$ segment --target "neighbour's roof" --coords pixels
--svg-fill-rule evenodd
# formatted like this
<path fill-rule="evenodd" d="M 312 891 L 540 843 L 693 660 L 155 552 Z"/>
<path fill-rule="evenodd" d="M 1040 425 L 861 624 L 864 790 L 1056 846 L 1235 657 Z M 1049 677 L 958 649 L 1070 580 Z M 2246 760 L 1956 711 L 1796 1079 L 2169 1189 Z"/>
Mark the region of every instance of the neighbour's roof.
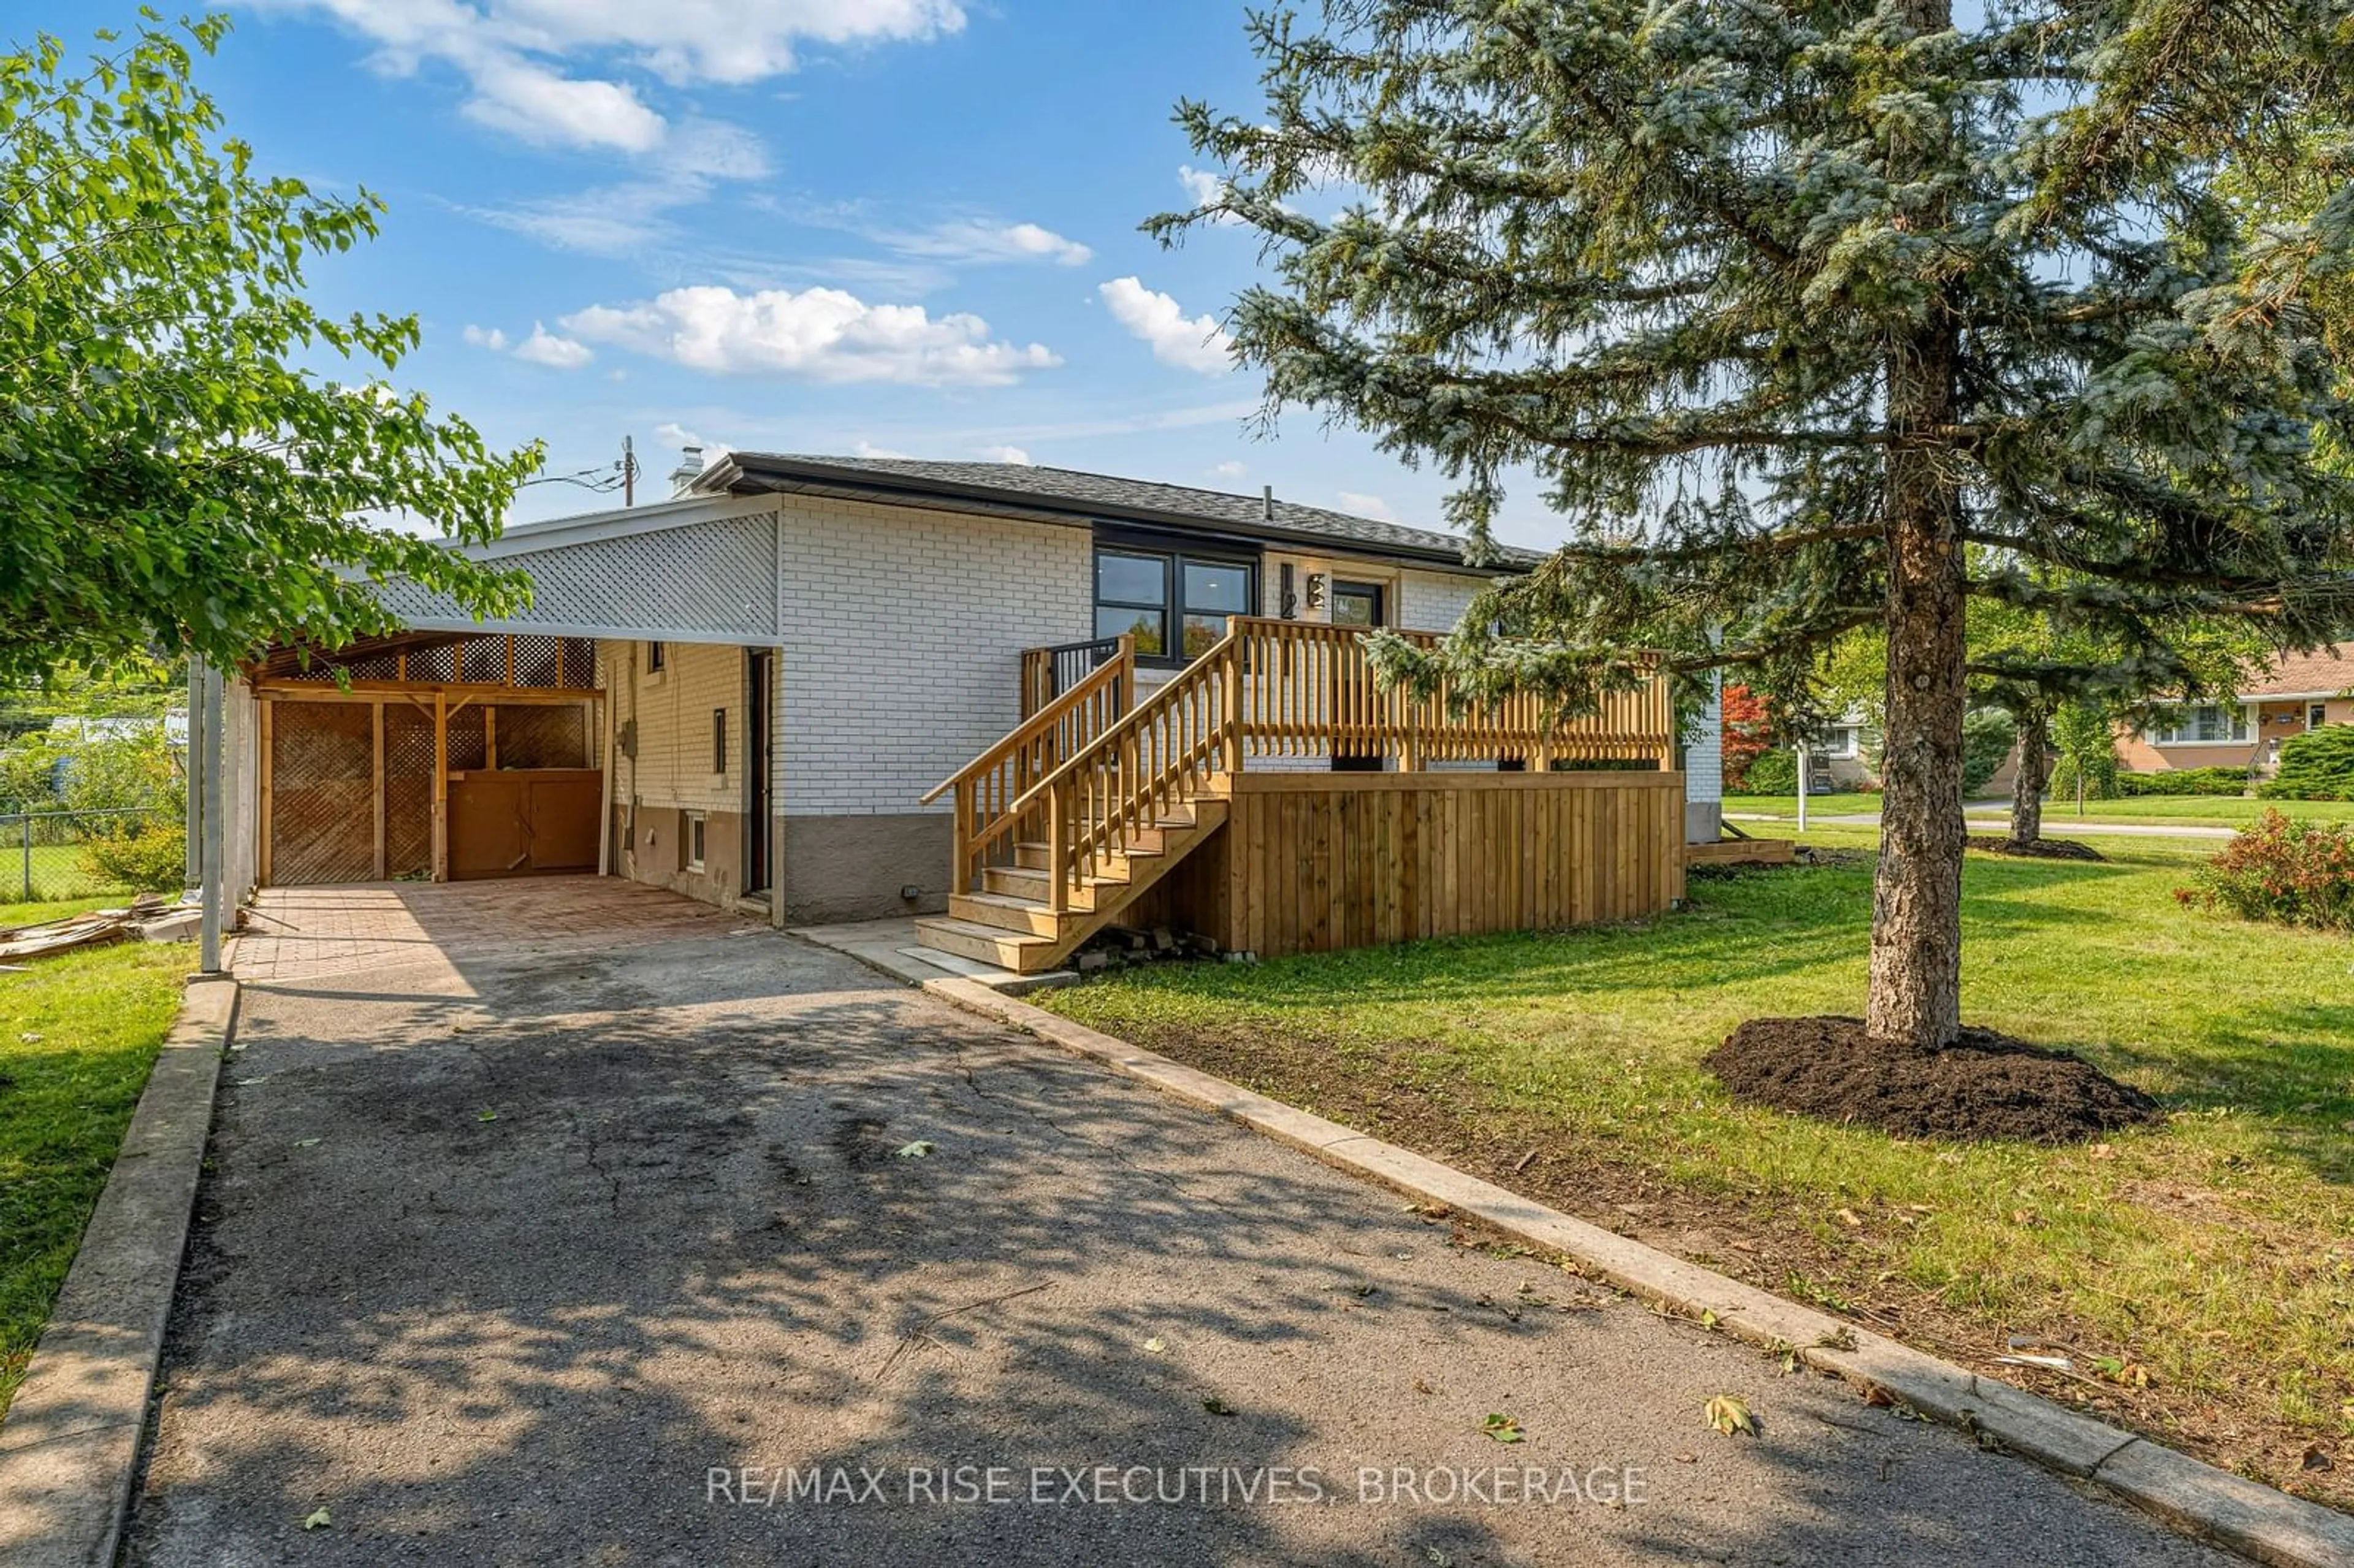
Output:
<path fill-rule="evenodd" d="M 1040 514 L 1206 531 L 1278 542 L 1345 547 L 1353 551 L 1465 567 L 1465 542 L 1458 536 L 1285 501 L 1047 467 L 994 462 L 778 454 L 736 451 L 718 461 L 695 482 L 697 491 L 742 494 L 787 491 L 1009 514 Z M 1541 558 L 1532 551 L 1506 550 L 1497 569 L 1524 569 Z"/>
<path fill-rule="evenodd" d="M 2253 674 L 2241 685 L 2238 695 L 2244 699 L 2330 696 L 2354 686 L 2354 643 L 2341 643 L 2315 652 L 2284 654 L 2267 662 L 2261 673 Z"/>

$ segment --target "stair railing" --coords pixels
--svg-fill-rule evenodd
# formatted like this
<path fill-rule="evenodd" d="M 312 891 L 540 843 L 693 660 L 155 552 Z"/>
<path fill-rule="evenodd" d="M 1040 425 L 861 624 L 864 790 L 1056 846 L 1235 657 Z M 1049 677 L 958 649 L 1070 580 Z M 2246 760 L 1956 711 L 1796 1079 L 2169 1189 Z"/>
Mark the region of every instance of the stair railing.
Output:
<path fill-rule="evenodd" d="M 1001 832 L 1012 833 L 1015 821 L 1034 810 L 1044 817 L 1050 910 L 1067 912 L 1074 891 L 1106 870 L 1110 855 L 1123 853 L 1172 810 L 1194 800 L 1218 773 L 1240 770 L 1239 730 L 1228 718 L 1237 709 L 1240 665 L 1235 617 L 1226 634 L 1161 687 L 1009 806 Z"/>
<path fill-rule="evenodd" d="M 1011 845 L 1025 836 L 1023 816 L 1032 808 L 1016 806 L 1035 784 L 1091 745 L 1127 713 L 1136 699 L 1133 636 L 1122 635 L 1112 652 L 959 771 L 920 798 L 928 805 L 953 789 L 952 889 L 970 891 L 990 863 L 1011 863 Z"/>

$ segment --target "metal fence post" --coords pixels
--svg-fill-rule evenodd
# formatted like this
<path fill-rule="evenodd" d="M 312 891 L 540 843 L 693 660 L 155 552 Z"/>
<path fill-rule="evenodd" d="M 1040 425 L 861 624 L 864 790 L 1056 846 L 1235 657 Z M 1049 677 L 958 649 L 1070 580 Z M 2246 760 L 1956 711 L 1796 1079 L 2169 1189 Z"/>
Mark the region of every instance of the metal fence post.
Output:
<path fill-rule="evenodd" d="M 207 663 L 204 679 L 202 908 L 200 934 L 200 969 L 208 975 L 220 972 L 224 893 L 223 789 L 221 740 L 224 697 L 224 673 Z"/>
<path fill-rule="evenodd" d="M 32 815 L 28 811 L 18 817 L 21 838 L 22 890 L 21 902 L 31 903 L 33 896 L 31 861 L 32 837 Z"/>

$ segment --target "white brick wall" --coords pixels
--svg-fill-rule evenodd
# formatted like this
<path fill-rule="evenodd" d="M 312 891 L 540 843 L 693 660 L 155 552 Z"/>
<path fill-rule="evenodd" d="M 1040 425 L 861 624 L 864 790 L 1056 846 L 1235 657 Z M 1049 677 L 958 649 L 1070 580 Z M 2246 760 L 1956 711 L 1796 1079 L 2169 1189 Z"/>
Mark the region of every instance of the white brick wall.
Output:
<path fill-rule="evenodd" d="M 1398 624 L 1402 629 L 1445 633 L 1452 630 L 1473 598 L 1487 586 L 1489 578 L 1408 569 L 1400 573 Z"/>
<path fill-rule="evenodd" d="M 1685 756 L 1686 796 L 1687 802 L 1714 802 L 1722 800 L 1722 674 L 1711 673 L 1711 696 L 1698 716 Z"/>
<path fill-rule="evenodd" d="M 633 794 L 646 807 L 730 811 L 745 810 L 745 651 L 729 645 L 665 643 L 665 668 L 658 673 L 646 671 L 646 643 L 610 641 L 599 643 L 600 677 L 614 705 L 616 723 L 637 722 L 636 759 L 616 755 L 615 776 L 610 782 L 614 801 L 626 803 Z M 727 709 L 726 770 L 714 772 L 713 710 Z"/>
<path fill-rule="evenodd" d="M 920 810 L 917 798 L 1005 734 L 1019 721 L 1018 654 L 1024 648 L 1086 639 L 1092 634 L 1092 545 L 1090 530 L 790 495 L 785 498 L 786 582 L 780 798 L 787 815 L 895 813 Z"/>

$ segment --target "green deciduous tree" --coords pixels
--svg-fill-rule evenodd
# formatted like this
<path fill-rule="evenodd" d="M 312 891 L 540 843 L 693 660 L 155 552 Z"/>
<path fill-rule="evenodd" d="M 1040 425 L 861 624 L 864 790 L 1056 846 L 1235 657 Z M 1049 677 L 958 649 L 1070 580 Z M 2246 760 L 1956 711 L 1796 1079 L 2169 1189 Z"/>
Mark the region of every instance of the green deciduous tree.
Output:
<path fill-rule="evenodd" d="M 303 298 L 305 260 L 347 249 L 375 234 L 381 204 L 365 190 L 350 199 L 316 195 L 294 179 L 261 175 L 191 77 L 196 57 L 212 53 L 228 26 L 218 16 L 167 28 L 151 18 L 132 39 L 101 36 L 104 54 L 76 65 L 51 37 L 0 56 L 0 687 L 32 684 L 69 661 L 101 668 L 150 650 L 198 652 L 225 665 L 276 636 L 327 646 L 392 628 L 366 584 L 397 574 L 443 589 L 484 613 L 513 604 L 524 585 L 386 524 L 404 514 L 465 543 L 493 538 L 514 485 L 538 464 L 537 449 L 496 455 L 471 427 L 381 380 L 419 340 L 414 317 L 324 315 Z M 351 363 L 354 379 L 330 379 L 310 361 Z"/>
<path fill-rule="evenodd" d="M 1958 26 L 1948 0 L 1755 5 L 1734 0 L 1326 0 L 1320 26 L 1284 11 L 1253 20 L 1267 101 L 1247 116 L 1181 105 L 1184 129 L 1229 175 L 1211 203 L 1150 225 L 1167 239 L 1214 219 L 1257 231 L 1272 273 L 1230 315 L 1237 356 L 1264 375 L 1271 406 L 1310 405 L 1456 481 L 1450 517 L 1482 543 L 1511 472 L 1532 468 L 1572 537 L 1540 567 L 1486 595 L 1429 660 L 1391 640 L 1382 654 L 1396 678 L 1424 680 L 1436 662 L 1469 689 L 1535 688 L 1574 704 L 1627 673 L 1629 645 L 1664 642 L 1687 668 L 1725 663 L 1798 713 L 1819 652 L 1862 627 L 1884 644 L 1884 839 L 1877 875 L 1866 1022 L 1891 1044 L 1936 1047 L 1959 1026 L 1962 722 L 1969 701 L 1967 603 L 1986 598 L 2090 633 L 2147 689 L 2190 682 L 2176 633 L 2196 620 L 2247 616 L 2276 647 L 2317 645 L 2354 624 L 2354 493 L 2314 452 L 2352 420 L 2309 303 L 2354 251 L 2354 193 L 2332 197 L 2253 241 L 2217 184 L 2220 170 L 2309 169 L 2312 115 L 2343 122 L 2354 48 L 2345 0 L 2009 0 Z"/>

